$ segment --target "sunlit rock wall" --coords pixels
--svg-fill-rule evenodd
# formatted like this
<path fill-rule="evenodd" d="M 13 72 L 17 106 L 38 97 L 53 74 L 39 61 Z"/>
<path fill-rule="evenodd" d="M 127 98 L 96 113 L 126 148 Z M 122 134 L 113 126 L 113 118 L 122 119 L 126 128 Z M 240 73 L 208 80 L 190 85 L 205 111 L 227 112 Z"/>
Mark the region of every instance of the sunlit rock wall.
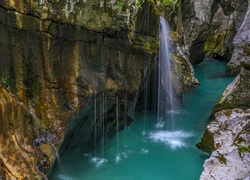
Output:
<path fill-rule="evenodd" d="M 110 1 L 104 0 L 105 1 L 95 0 L 23 0 L 19 1 L 15 0 L 4 0 L 0 2 L 0 5 L 7 9 L 17 11 L 22 14 L 29 14 L 37 17 L 40 19 L 46 19 L 80 26 L 91 30 L 103 32 L 118 31 L 122 29 L 131 29 L 135 30 L 135 17 L 143 1 L 139 4 L 134 0 L 129 0 L 125 2 L 114 0 Z"/>
<path fill-rule="evenodd" d="M 58 149 L 61 145 L 70 119 L 85 111 L 85 106 L 95 94 L 104 94 L 109 104 L 103 113 L 107 114 L 106 132 L 113 131 L 115 113 L 113 109 L 118 95 L 119 102 L 127 102 L 126 109 L 121 106 L 120 114 L 130 121 L 133 115 L 133 110 L 136 100 L 136 94 L 144 75 L 144 63 L 151 61 L 157 52 L 158 45 L 154 37 L 158 28 L 158 17 L 151 3 L 146 4 L 146 8 L 150 10 L 151 16 L 151 35 L 152 46 L 145 47 L 143 43 L 147 39 L 145 34 L 139 32 L 142 31 L 134 16 L 139 10 L 133 2 L 118 5 L 117 1 L 102 4 L 98 1 L 73 1 L 15 1 L 0 1 L 0 52 L 1 56 L 0 67 L 0 122 L 1 126 L 0 145 L 1 177 L 9 179 L 13 178 L 24 179 L 42 179 L 48 174 L 54 161 Z M 87 113 L 80 117 L 82 123 L 88 122 L 87 116 L 92 117 Z M 90 125 L 86 137 L 90 136 L 94 128 Z M 87 13 L 90 19 L 85 19 Z M 70 146 L 75 144 L 67 142 Z M 126 122 L 121 122 L 122 127 Z M 75 128 L 82 124 L 76 124 Z M 90 107 L 90 112 L 94 111 Z M 82 128 L 80 132 L 85 132 Z M 83 10 L 84 14 L 79 13 Z M 133 30 L 137 29 L 138 33 Z"/>

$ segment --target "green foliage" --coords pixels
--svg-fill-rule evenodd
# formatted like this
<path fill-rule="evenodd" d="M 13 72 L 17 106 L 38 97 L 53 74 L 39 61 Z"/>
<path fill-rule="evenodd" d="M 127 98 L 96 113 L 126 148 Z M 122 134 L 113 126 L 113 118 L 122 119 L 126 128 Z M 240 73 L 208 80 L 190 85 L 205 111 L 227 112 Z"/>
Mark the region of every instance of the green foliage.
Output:
<path fill-rule="evenodd" d="M 168 6 L 172 4 L 177 4 L 178 2 L 178 0 L 163 0 L 163 4 L 167 6 Z"/>
<path fill-rule="evenodd" d="M 238 148 L 239 151 L 242 152 L 246 152 L 246 151 L 250 152 L 250 148 L 247 146 L 243 146 L 239 145 Z"/>
<path fill-rule="evenodd" d="M 136 5 L 137 8 L 142 8 L 142 4 L 141 0 L 139 0 Z"/>
<path fill-rule="evenodd" d="M 218 156 L 216 156 L 220 162 L 220 163 L 225 164 L 226 164 L 227 160 L 226 159 L 223 155 L 218 153 Z"/>
<path fill-rule="evenodd" d="M 11 76 L 5 73 L 0 77 L 0 82 L 3 86 L 8 87 L 9 87 L 14 91 L 16 91 L 17 90 L 16 85 L 16 83 L 14 79 L 10 77 Z"/>
<path fill-rule="evenodd" d="M 207 35 L 206 41 L 204 46 L 204 50 L 207 51 L 217 54 L 218 53 L 220 53 L 223 48 L 226 38 L 226 34 L 218 33 L 211 33 Z"/>
<path fill-rule="evenodd" d="M 119 1 L 117 3 L 118 6 L 123 7 L 125 6 L 125 2 Z"/>

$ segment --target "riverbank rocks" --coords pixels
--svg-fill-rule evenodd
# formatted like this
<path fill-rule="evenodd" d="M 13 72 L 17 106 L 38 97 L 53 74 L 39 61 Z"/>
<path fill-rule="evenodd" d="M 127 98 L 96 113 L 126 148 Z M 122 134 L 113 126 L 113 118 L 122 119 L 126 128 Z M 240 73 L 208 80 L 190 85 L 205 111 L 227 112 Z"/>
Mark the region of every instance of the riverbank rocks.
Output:
<path fill-rule="evenodd" d="M 250 109 L 245 110 L 239 109 L 234 109 L 232 110 L 224 110 L 219 112 L 215 114 L 215 120 L 210 123 L 207 128 L 207 133 L 204 134 L 201 141 L 197 146 L 211 154 L 210 158 L 206 160 L 203 166 L 204 168 L 200 178 L 201 180 L 220 179 L 230 180 L 241 179 L 250 179 Z M 212 148 L 207 148 L 208 145 Z"/>
<path fill-rule="evenodd" d="M 220 99 L 216 104 L 213 109 L 211 113 L 212 116 L 217 112 L 221 110 L 228 109 L 233 109 L 237 107 L 237 108 L 246 109 L 250 108 L 250 92 L 249 94 L 250 86 L 250 70 L 245 68 L 243 66 L 239 74 L 234 80 L 226 89 L 223 93 L 221 98 Z"/>

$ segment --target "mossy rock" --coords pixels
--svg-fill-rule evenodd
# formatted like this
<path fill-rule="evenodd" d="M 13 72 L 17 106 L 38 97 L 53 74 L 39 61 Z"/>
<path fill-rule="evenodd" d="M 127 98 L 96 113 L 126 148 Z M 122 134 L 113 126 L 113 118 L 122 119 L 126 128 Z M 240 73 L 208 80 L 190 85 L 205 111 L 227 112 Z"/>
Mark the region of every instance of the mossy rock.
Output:
<path fill-rule="evenodd" d="M 219 154 L 215 157 L 220 161 L 221 164 L 226 164 L 227 163 L 227 159 L 221 154 L 217 153 Z"/>
<path fill-rule="evenodd" d="M 246 146 L 238 145 L 238 149 L 241 153 L 246 152 L 250 152 L 250 147 L 248 146 Z"/>
<path fill-rule="evenodd" d="M 138 49 L 144 52 L 145 53 L 150 55 L 156 53 L 154 54 L 158 53 L 159 47 L 159 43 L 155 38 L 148 36 L 142 36 L 144 35 L 137 36 L 136 34 L 134 41 L 134 48 Z"/>
<path fill-rule="evenodd" d="M 204 50 L 208 52 L 207 54 L 219 54 L 222 50 L 225 43 L 226 38 L 226 34 L 216 33 L 209 33 L 207 36 L 204 47 Z"/>
<path fill-rule="evenodd" d="M 206 129 L 202 137 L 201 142 L 197 143 L 196 146 L 200 149 L 204 151 L 209 153 L 210 154 L 215 150 L 214 143 L 214 137 L 213 133 L 212 133 L 207 129 Z"/>

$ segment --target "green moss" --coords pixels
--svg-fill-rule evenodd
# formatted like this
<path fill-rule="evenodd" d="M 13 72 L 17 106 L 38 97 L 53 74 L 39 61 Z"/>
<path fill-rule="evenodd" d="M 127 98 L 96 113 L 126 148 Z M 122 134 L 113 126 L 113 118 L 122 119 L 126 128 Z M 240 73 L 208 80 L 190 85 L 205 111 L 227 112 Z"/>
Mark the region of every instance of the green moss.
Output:
<path fill-rule="evenodd" d="M 125 2 L 119 1 L 118 0 L 117 5 L 121 7 L 125 6 Z"/>
<path fill-rule="evenodd" d="M 142 9 L 142 0 L 138 0 L 138 3 L 137 1 L 136 7 L 140 9 L 141 7 Z"/>
<path fill-rule="evenodd" d="M 0 78 L 0 82 L 3 86 L 9 88 L 7 87 L 12 88 L 10 89 L 16 92 L 17 90 L 15 79 L 11 78 L 10 75 L 6 74 L 3 74 Z"/>
<path fill-rule="evenodd" d="M 119 5 L 120 10 L 125 11 L 126 11 L 126 3 L 122 1 L 118 1 L 117 4 L 118 7 Z"/>
<path fill-rule="evenodd" d="M 150 13 L 155 14 L 157 14 L 155 15 L 160 16 L 160 12 L 156 5 L 154 0 L 150 0 L 146 1 L 151 4 L 150 5 L 154 8 L 151 9 L 154 10 Z"/>
<path fill-rule="evenodd" d="M 198 148 L 209 153 L 210 154 L 215 150 L 214 143 L 214 137 L 213 133 L 212 133 L 207 129 L 206 129 L 202 137 L 201 142 L 200 142 L 197 144 L 196 145 Z"/>
<path fill-rule="evenodd" d="M 226 159 L 222 154 L 218 153 L 218 156 L 215 157 L 220 161 L 221 164 L 226 164 L 227 160 Z"/>
<path fill-rule="evenodd" d="M 211 114 L 209 115 L 212 116 L 217 112 L 218 112 L 222 110 L 229 109 L 227 110 L 234 109 L 236 107 L 237 107 L 241 108 L 238 103 L 237 97 L 231 96 L 231 99 L 229 103 L 227 100 L 222 101 L 220 100 L 224 97 L 221 97 L 219 101 L 216 104 L 212 110 Z M 226 112 L 226 114 L 224 115 L 230 116 L 231 113 L 230 112 Z"/>
<path fill-rule="evenodd" d="M 238 149 L 241 153 L 244 152 L 250 152 L 250 150 L 249 146 L 244 146 L 238 145 Z"/>
<path fill-rule="evenodd" d="M 207 36 L 206 41 L 204 46 L 204 50 L 216 54 L 220 53 L 225 43 L 226 35 L 227 34 L 219 34 L 209 33 Z"/>
<path fill-rule="evenodd" d="M 163 0 L 163 4 L 167 6 L 168 6 L 172 4 L 177 4 L 178 2 L 178 0 Z"/>
<path fill-rule="evenodd" d="M 135 45 L 133 45 L 137 48 L 141 49 L 147 53 L 151 55 L 151 54 L 156 53 L 158 52 L 159 46 L 159 42 L 154 38 L 147 36 L 140 36 L 136 37 L 135 41 Z"/>

